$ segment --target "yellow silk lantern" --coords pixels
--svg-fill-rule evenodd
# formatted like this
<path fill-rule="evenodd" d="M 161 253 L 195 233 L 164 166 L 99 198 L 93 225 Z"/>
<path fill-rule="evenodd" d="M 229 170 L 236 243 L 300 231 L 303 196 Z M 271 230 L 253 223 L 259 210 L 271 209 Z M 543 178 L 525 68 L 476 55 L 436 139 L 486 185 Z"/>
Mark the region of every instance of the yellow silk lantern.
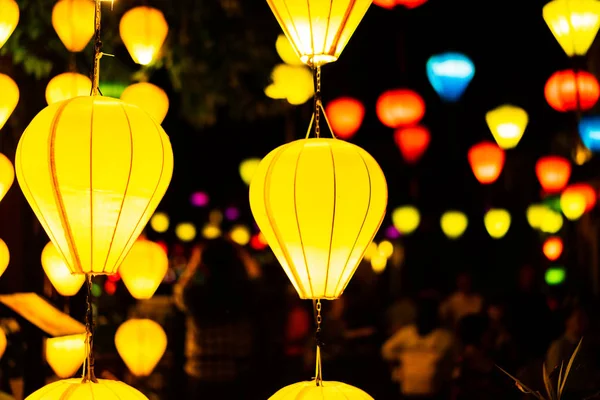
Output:
<path fill-rule="evenodd" d="M 555 38 L 568 56 L 580 55 L 581 56 L 585 55 L 593 42 L 600 26 L 600 3 L 596 0 L 554 0 L 543 6 L 543 17 Z"/>
<path fill-rule="evenodd" d="M 4 330 L 0 328 L 0 357 L 1 359 L 6 350 L 7 346 L 7 339 L 6 334 Z"/>
<path fill-rule="evenodd" d="M 0 201 L 2 200 L 8 191 L 11 187 L 14 181 L 15 174 L 13 165 L 11 162 L 4 154 L 0 153 Z"/>
<path fill-rule="evenodd" d="M 158 123 L 162 123 L 167 115 L 169 108 L 169 99 L 165 91 L 159 87 L 150 83 L 144 82 L 129 85 L 123 92 L 120 97 L 121 100 L 127 103 L 137 105 L 152 116 Z"/>
<path fill-rule="evenodd" d="M 148 319 L 130 319 L 122 324 L 118 329 L 115 336 L 115 344 L 119 354 L 133 375 L 140 377 L 150 375 L 162 357 L 167 347 L 167 335 L 161 326 L 157 323 Z"/>
<path fill-rule="evenodd" d="M 62 379 L 71 377 L 76 373 L 83 363 L 86 357 L 86 333 L 46 339 L 46 359 L 48 363 L 57 376 Z"/>
<path fill-rule="evenodd" d="M 491 209 L 484 215 L 484 223 L 487 231 L 490 236 L 495 239 L 499 239 L 505 236 L 510 227 L 511 221 L 511 217 L 508 211 L 503 209 Z"/>
<path fill-rule="evenodd" d="M 242 161 L 239 167 L 239 173 L 242 180 L 246 185 L 250 185 L 250 183 L 261 161 L 260 159 L 256 158 L 250 158 Z"/>
<path fill-rule="evenodd" d="M 90 95 L 92 83 L 90 78 L 84 75 L 78 73 L 67 72 L 58 75 L 51 79 L 46 88 L 45 97 L 46 95 L 46 100 L 49 105 L 55 103 L 65 100 L 80 96 L 86 96 Z"/>
<path fill-rule="evenodd" d="M 18 103 L 20 95 L 19 88 L 13 79 L 7 75 L 0 73 L 0 94 L 1 92 L 0 101 L 0 130 L 2 129 L 9 118 L 12 114 Z"/>
<path fill-rule="evenodd" d="M 242 246 L 246 245 L 250 242 L 251 236 L 250 230 L 246 226 L 240 225 L 236 225 L 230 231 L 229 235 L 232 241 Z"/>
<path fill-rule="evenodd" d="M 510 149 L 516 147 L 523 135 L 528 122 L 528 114 L 522 108 L 511 105 L 503 105 L 486 113 L 485 117 L 489 128 L 493 135 L 499 147 L 503 149 Z"/>
<path fill-rule="evenodd" d="M 260 230 L 265 236 L 275 255 L 302 299 L 335 299 L 341 295 L 362 259 L 367 247 L 372 241 L 383 220 L 387 203 L 387 185 L 383 172 L 372 156 L 358 146 L 336 139 L 315 138 L 299 140 L 281 146 L 271 152 L 262 160 L 250 185 L 250 203 L 252 212 Z"/>
<path fill-rule="evenodd" d="M 127 11 L 123 16 L 120 22 L 120 35 L 124 43 L 132 58 L 137 64 L 146 65 L 150 64 L 156 57 L 166 38 L 168 33 L 168 25 L 163 14 L 160 10 L 150 7 L 144 6 L 140 6 Z"/>
<path fill-rule="evenodd" d="M 17 179 L 25 196 L 45 230 L 64 258 L 72 273 L 114 274 L 162 198 L 169 184 L 173 169 L 173 155 L 169 138 L 159 124 L 140 108 L 109 97 L 90 96 L 75 98 L 48 106 L 35 117 L 21 137 L 16 153 Z"/>
<path fill-rule="evenodd" d="M 135 242 L 128 254 L 119 268 L 119 273 L 122 278 L 125 285 L 133 297 L 137 299 L 150 299 L 154 294 L 167 273 L 169 263 L 167 255 L 163 247 L 156 243 L 148 240 L 140 239 Z"/>
<path fill-rule="evenodd" d="M 318 386 L 315 381 L 306 381 L 293 384 L 285 387 L 281 389 L 269 398 L 269 400 L 340 400 L 344 399 L 351 400 L 373 400 L 373 398 L 365 392 L 357 388 L 341 382 L 331 381 L 321 381 Z"/>
<path fill-rule="evenodd" d="M 94 2 L 89 0 L 60 0 L 55 5 L 52 12 L 52 24 L 58 36 L 67 49 L 72 52 L 79 52 L 84 49 L 91 39 L 94 33 L 94 23 L 95 9 Z"/>
<path fill-rule="evenodd" d="M 5 272 L 10 262 L 10 254 L 9 249 L 7 245 L 4 241 L 5 240 L 0 239 L 0 276 Z"/>
<path fill-rule="evenodd" d="M 560 203 L 561 209 L 564 215 L 570 220 L 576 220 L 580 218 L 585 211 L 587 205 L 585 196 L 580 192 L 565 190 L 561 195 L 560 199 Z"/>
<path fill-rule="evenodd" d="M 195 239 L 197 233 L 194 224 L 187 222 L 183 222 L 185 223 L 180 223 L 175 227 L 175 231 L 176 235 L 181 241 L 185 242 L 189 242 Z"/>
<path fill-rule="evenodd" d="M 547 205 L 541 204 L 531 204 L 526 211 L 526 216 L 529 224 L 532 228 L 536 229 L 540 228 L 545 216 L 548 209 Z"/>
<path fill-rule="evenodd" d="M 18 24 L 20 15 L 20 11 L 17 3 L 13 0 L 0 0 L 0 48 L 4 45 L 11 35 L 15 29 Z"/>
<path fill-rule="evenodd" d="M 468 219 L 466 215 L 462 212 L 458 211 L 446 211 L 442 216 L 440 222 L 442 230 L 446 236 L 450 239 L 457 239 L 461 237 L 464 233 L 468 225 Z"/>
<path fill-rule="evenodd" d="M 275 99 L 286 99 L 291 105 L 302 105 L 314 96 L 314 87 L 313 76 L 310 70 L 304 66 L 295 66 L 284 64 L 280 64 L 275 66 L 272 72 L 271 78 L 273 82 L 265 90 L 265 94 L 269 97 Z"/>
<path fill-rule="evenodd" d="M 340 0 L 336 1 L 310 0 L 266 0 L 286 36 L 302 61 L 307 65 L 318 66 L 336 61 L 359 24 L 373 0 Z"/>
<path fill-rule="evenodd" d="M 395 209 L 392 213 L 392 221 L 396 229 L 402 234 L 408 235 L 414 232 L 418 227 L 420 223 L 421 218 L 418 209 L 412 206 L 403 206 Z"/>
<path fill-rule="evenodd" d="M 156 212 L 152 217 L 150 221 L 151 228 L 155 231 L 159 233 L 163 233 L 167 231 L 169 227 L 170 223 L 170 219 L 169 219 L 168 215 L 163 212 Z"/>
<path fill-rule="evenodd" d="M 554 234 L 558 232 L 562 227 L 564 222 L 563 218 L 561 214 L 550 209 L 546 209 L 541 222 L 540 226 L 540 230 L 545 233 Z"/>
<path fill-rule="evenodd" d="M 76 276 L 72 274 L 63 257 L 52 242 L 49 242 L 43 249 L 41 257 L 41 262 L 44 270 L 51 283 L 58 293 L 64 296 L 73 296 L 79 292 L 85 281 L 85 276 L 80 274 Z"/>
<path fill-rule="evenodd" d="M 91 400 L 95 399 L 110 400 L 149 400 L 142 393 L 122 382 L 110 380 L 98 379 L 96 383 L 89 381 L 84 382 L 81 378 L 72 378 L 51 383 L 43 387 L 27 397 L 25 400 Z"/>
<path fill-rule="evenodd" d="M 289 65 L 294 65 L 299 66 L 303 65 L 303 63 L 287 38 L 284 34 L 280 34 L 276 41 L 276 50 L 283 62 Z"/>

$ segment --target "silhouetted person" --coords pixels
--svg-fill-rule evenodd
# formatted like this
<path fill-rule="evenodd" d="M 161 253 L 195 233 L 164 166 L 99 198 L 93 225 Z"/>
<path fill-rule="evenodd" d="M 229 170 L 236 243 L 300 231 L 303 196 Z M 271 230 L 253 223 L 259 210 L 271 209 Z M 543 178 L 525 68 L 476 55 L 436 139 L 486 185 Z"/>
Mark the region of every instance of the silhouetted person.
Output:
<path fill-rule="evenodd" d="M 480 313 L 483 309 L 483 299 L 480 294 L 473 292 L 471 276 L 467 273 L 460 273 L 456 279 L 456 291 L 449 296 L 442 304 L 440 311 L 445 322 L 451 327 L 456 327 L 460 320 L 464 317 L 468 315 Z"/>

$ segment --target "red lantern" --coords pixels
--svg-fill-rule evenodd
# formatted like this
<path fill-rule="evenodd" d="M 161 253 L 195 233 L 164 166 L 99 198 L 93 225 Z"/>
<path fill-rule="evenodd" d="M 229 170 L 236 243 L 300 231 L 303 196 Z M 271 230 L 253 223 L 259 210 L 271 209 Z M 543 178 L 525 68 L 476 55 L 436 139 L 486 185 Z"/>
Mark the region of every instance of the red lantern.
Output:
<path fill-rule="evenodd" d="M 425 103 L 421 96 L 412 90 L 404 89 L 396 89 L 384 92 L 379 98 L 376 105 L 376 112 L 381 122 L 385 125 L 394 129 L 403 126 L 415 125 L 422 119 L 425 113 Z"/>
<path fill-rule="evenodd" d="M 539 159 L 536 164 L 536 174 L 543 189 L 546 193 L 556 193 L 561 191 L 567 185 L 571 172 L 571 166 L 568 160 L 562 157 L 556 156 L 547 156 Z"/>
<path fill-rule="evenodd" d="M 563 251 L 563 240 L 559 237 L 550 237 L 544 242 L 543 247 L 543 252 L 546 257 L 551 261 L 556 261 L 561 255 Z"/>
<path fill-rule="evenodd" d="M 417 7 L 425 3 L 426 3 L 427 0 L 398 0 L 396 1 L 397 5 L 402 5 L 409 9 L 412 9 Z"/>
<path fill-rule="evenodd" d="M 329 103 L 326 107 L 326 113 L 334 133 L 338 138 L 345 139 L 351 138 L 357 131 L 363 122 L 365 111 L 363 104 L 358 100 L 348 97 L 341 97 Z"/>
<path fill-rule="evenodd" d="M 395 131 L 394 138 L 397 145 L 405 161 L 410 164 L 416 163 L 427 149 L 431 139 L 429 130 L 422 126 L 413 126 L 415 127 L 400 128 Z"/>
<path fill-rule="evenodd" d="M 552 108 L 560 112 L 576 111 L 579 107 L 579 111 L 585 111 L 591 109 L 596 103 L 600 96 L 600 86 L 595 76 L 585 71 L 562 70 L 555 73 L 549 78 L 545 86 L 545 96 L 548 103 Z"/>
<path fill-rule="evenodd" d="M 596 204 L 597 200 L 597 195 L 595 190 L 590 184 L 586 183 L 579 183 L 573 184 L 568 186 L 563 192 L 574 192 L 583 195 L 586 201 L 586 205 L 585 212 L 588 212 L 593 209 Z"/>
<path fill-rule="evenodd" d="M 489 141 L 483 141 L 471 147 L 468 153 L 468 159 L 476 179 L 482 184 L 491 184 L 497 180 L 503 168 L 505 160 L 505 153 L 497 144 Z"/>

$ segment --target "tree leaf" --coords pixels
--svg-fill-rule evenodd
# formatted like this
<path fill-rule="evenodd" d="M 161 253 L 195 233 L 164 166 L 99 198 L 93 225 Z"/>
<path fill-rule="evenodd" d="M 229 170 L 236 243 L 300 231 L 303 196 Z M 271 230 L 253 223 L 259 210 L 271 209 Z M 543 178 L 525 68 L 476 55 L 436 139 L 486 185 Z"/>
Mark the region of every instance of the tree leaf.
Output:
<path fill-rule="evenodd" d="M 536 397 L 540 400 L 546 400 L 540 393 L 531 389 L 525 385 L 518 379 L 500 367 L 500 366 L 497 365 L 495 366 L 514 381 L 519 390 L 526 394 L 530 394 L 535 396 Z"/>
<path fill-rule="evenodd" d="M 564 377 L 562 382 L 559 382 L 559 393 L 562 394 L 572 366 L 578 352 L 582 343 L 583 338 L 581 338 L 569 361 L 569 362 L 565 371 Z"/>
<path fill-rule="evenodd" d="M 543 379 L 546 390 L 550 400 L 557 400 L 556 394 L 554 388 L 552 387 L 552 383 L 547 372 L 546 363 L 544 362 L 542 363 L 543 375 Z"/>

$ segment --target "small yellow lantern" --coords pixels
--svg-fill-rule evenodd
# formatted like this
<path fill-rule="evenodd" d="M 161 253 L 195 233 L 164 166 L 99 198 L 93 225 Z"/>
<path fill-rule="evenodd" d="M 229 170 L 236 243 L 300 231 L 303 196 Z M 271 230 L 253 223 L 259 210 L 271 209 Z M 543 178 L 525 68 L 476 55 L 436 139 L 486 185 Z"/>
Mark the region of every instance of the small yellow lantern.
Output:
<path fill-rule="evenodd" d="M 165 233 L 168 229 L 170 224 L 170 220 L 167 214 L 163 212 L 156 212 L 152 217 L 150 221 L 150 225 L 153 230 L 159 233 Z"/>
<path fill-rule="evenodd" d="M 184 222 L 178 224 L 175 228 L 175 232 L 178 239 L 184 242 L 190 242 L 195 239 L 197 233 L 196 228 L 192 223 L 188 222 Z"/>
<path fill-rule="evenodd" d="M 144 6 L 140 6 L 127 11 L 123 16 L 120 22 L 120 35 L 133 60 L 138 64 L 143 65 L 148 65 L 155 59 L 167 36 L 168 32 L 168 25 L 163 14 L 160 10 L 150 7 Z"/>
<path fill-rule="evenodd" d="M 250 241 L 251 237 L 251 233 L 248 227 L 241 225 L 236 225 L 230 231 L 229 235 L 232 241 L 242 246 L 247 245 Z"/>
<path fill-rule="evenodd" d="M 51 79 L 46 88 L 46 100 L 48 105 L 76 97 L 90 95 L 92 84 L 91 79 L 88 77 L 79 73 L 67 72 L 58 75 Z"/>
<path fill-rule="evenodd" d="M 13 0 L 0 0 L 0 10 L 3 10 L 0 14 L 0 47 L 1 49 L 13 32 L 18 24 L 20 15 L 20 11 L 17 3 Z"/>
<path fill-rule="evenodd" d="M 150 375 L 162 357 L 167 347 L 167 335 L 161 326 L 157 323 L 148 319 L 130 319 L 122 324 L 118 329 L 115 336 L 115 344 L 119 354 L 133 375 L 141 377 Z"/>
<path fill-rule="evenodd" d="M 0 359 L 1 359 L 5 352 L 8 344 L 6 334 L 4 330 L 0 328 Z"/>
<path fill-rule="evenodd" d="M 295 66 L 284 64 L 279 64 L 274 67 L 271 77 L 273 83 L 268 86 L 265 90 L 265 94 L 272 99 L 286 99 L 291 105 L 299 105 L 303 104 L 312 98 L 314 94 L 314 86 L 313 75 L 309 69 L 304 66 Z"/>
<path fill-rule="evenodd" d="M 457 239 L 461 237 L 464 233 L 468 225 L 468 218 L 463 212 L 459 211 L 452 210 L 444 213 L 441 218 L 440 222 L 442 230 L 446 236 L 450 239 Z"/>
<path fill-rule="evenodd" d="M 382 240 L 377 247 L 377 252 L 382 255 L 387 259 L 388 259 L 392 256 L 394 252 L 394 248 L 393 244 L 389 241 L 387 240 Z"/>
<path fill-rule="evenodd" d="M 246 185 L 250 185 L 253 177 L 261 161 L 260 159 L 256 158 L 250 158 L 242 161 L 239 167 L 239 173 L 242 180 Z"/>
<path fill-rule="evenodd" d="M 526 215 L 528 222 L 531 227 L 538 230 L 541 226 L 547 211 L 548 211 L 548 207 L 543 204 L 531 204 L 526 211 Z"/>
<path fill-rule="evenodd" d="M 507 104 L 496 108 L 486 113 L 485 117 L 489 128 L 493 135 L 499 147 L 503 149 L 510 149 L 516 147 L 523 135 L 528 122 L 528 113 L 522 108 Z"/>
<path fill-rule="evenodd" d="M 276 41 L 276 50 L 283 62 L 289 65 L 301 66 L 304 65 L 303 63 L 287 38 L 284 34 L 280 34 Z"/>
<path fill-rule="evenodd" d="M 576 220 L 580 218 L 584 213 L 587 205 L 585 196 L 581 193 L 576 191 L 565 190 L 561 195 L 560 199 L 560 203 L 561 209 L 564 215 L 570 220 Z"/>
<path fill-rule="evenodd" d="M 269 400 L 340 400 L 344 399 L 351 400 L 374 400 L 371 396 L 360 389 L 341 382 L 331 381 L 321 381 L 318 386 L 316 381 L 306 381 L 293 384 L 285 387 L 281 389 L 269 398 Z"/>
<path fill-rule="evenodd" d="M 509 229 L 511 224 L 511 218 L 510 214 L 507 210 L 501 209 L 491 209 L 484 215 L 484 223 L 487 231 L 490 236 L 495 239 L 499 239 L 504 237 Z"/>
<path fill-rule="evenodd" d="M 5 240 L 0 239 L 0 276 L 5 272 L 9 264 L 10 260 L 10 254 L 9 249 L 7 245 L 4 241 Z"/>
<path fill-rule="evenodd" d="M 12 114 L 18 103 L 20 95 L 19 88 L 13 79 L 7 75 L 0 73 L 0 93 L 2 94 L 0 97 L 0 130 L 2 129 Z"/>
<path fill-rule="evenodd" d="M 0 201 L 2 200 L 8 191 L 11 187 L 14 181 L 15 174 L 13 165 L 11 162 L 4 154 L 0 153 Z"/>
<path fill-rule="evenodd" d="M 596 0 L 554 0 L 543 6 L 543 17 L 555 38 L 568 56 L 573 56 L 575 55 L 584 56 L 593 42 L 600 26 L 600 3 Z"/>
<path fill-rule="evenodd" d="M 120 97 L 121 100 L 127 103 L 137 105 L 152 116 L 158 123 L 162 123 L 167 115 L 169 108 L 169 98 L 164 90 L 157 86 L 147 82 L 140 82 L 128 86 L 123 92 Z"/>
<path fill-rule="evenodd" d="M 60 0 L 55 5 L 52 12 L 52 24 L 61 41 L 70 52 L 79 52 L 84 49 L 91 39 L 94 33 L 94 25 L 95 9 L 94 2 L 89 0 Z"/>
<path fill-rule="evenodd" d="M 202 231 L 202 236 L 206 239 L 210 239 L 208 240 L 219 238 L 222 234 L 222 233 L 221 229 L 216 225 L 211 223 L 207 223 L 203 228 Z"/>
<path fill-rule="evenodd" d="M 57 292 L 63 296 L 73 296 L 79 292 L 85 281 L 85 275 L 72 275 L 64 259 L 52 242 L 49 242 L 43 249 L 41 257 L 41 262 L 44 270 L 51 283 L 57 291 Z"/>
<path fill-rule="evenodd" d="M 72 377 L 79 369 L 87 356 L 86 351 L 86 333 L 46 339 L 46 359 L 51 368 L 59 378 L 63 379 Z"/>
<path fill-rule="evenodd" d="M 385 269 L 387 265 L 388 258 L 386 257 L 382 254 L 379 253 L 370 259 L 372 270 L 377 274 L 378 274 L 382 273 Z"/>
<path fill-rule="evenodd" d="M 364 255 L 364 260 L 369 261 L 371 261 L 373 257 L 374 257 L 381 253 L 379 253 L 379 246 L 373 241 L 368 245 Z"/>
<path fill-rule="evenodd" d="M 392 221 L 396 229 L 402 234 L 407 235 L 413 233 L 417 229 L 420 224 L 421 217 L 419 212 L 417 208 L 413 206 L 403 206 L 395 209 L 392 213 Z"/>
<path fill-rule="evenodd" d="M 119 268 L 119 273 L 122 278 L 125 285 L 133 297 L 137 299 L 150 299 L 154 294 L 167 273 L 169 262 L 166 252 L 159 244 L 148 240 L 140 239 L 135 242 L 128 254 Z"/>
<path fill-rule="evenodd" d="M 98 379 L 97 382 L 88 381 L 84 381 L 80 378 L 72 378 L 51 383 L 41 388 L 26 398 L 25 400 L 91 400 L 95 399 L 110 400 L 149 400 L 142 393 L 122 382 L 111 380 Z"/>
<path fill-rule="evenodd" d="M 540 230 L 545 233 L 554 234 L 558 232 L 562 228 L 564 221 L 563 216 L 559 213 L 547 208 L 543 216 L 542 221 L 540 225 Z"/>

